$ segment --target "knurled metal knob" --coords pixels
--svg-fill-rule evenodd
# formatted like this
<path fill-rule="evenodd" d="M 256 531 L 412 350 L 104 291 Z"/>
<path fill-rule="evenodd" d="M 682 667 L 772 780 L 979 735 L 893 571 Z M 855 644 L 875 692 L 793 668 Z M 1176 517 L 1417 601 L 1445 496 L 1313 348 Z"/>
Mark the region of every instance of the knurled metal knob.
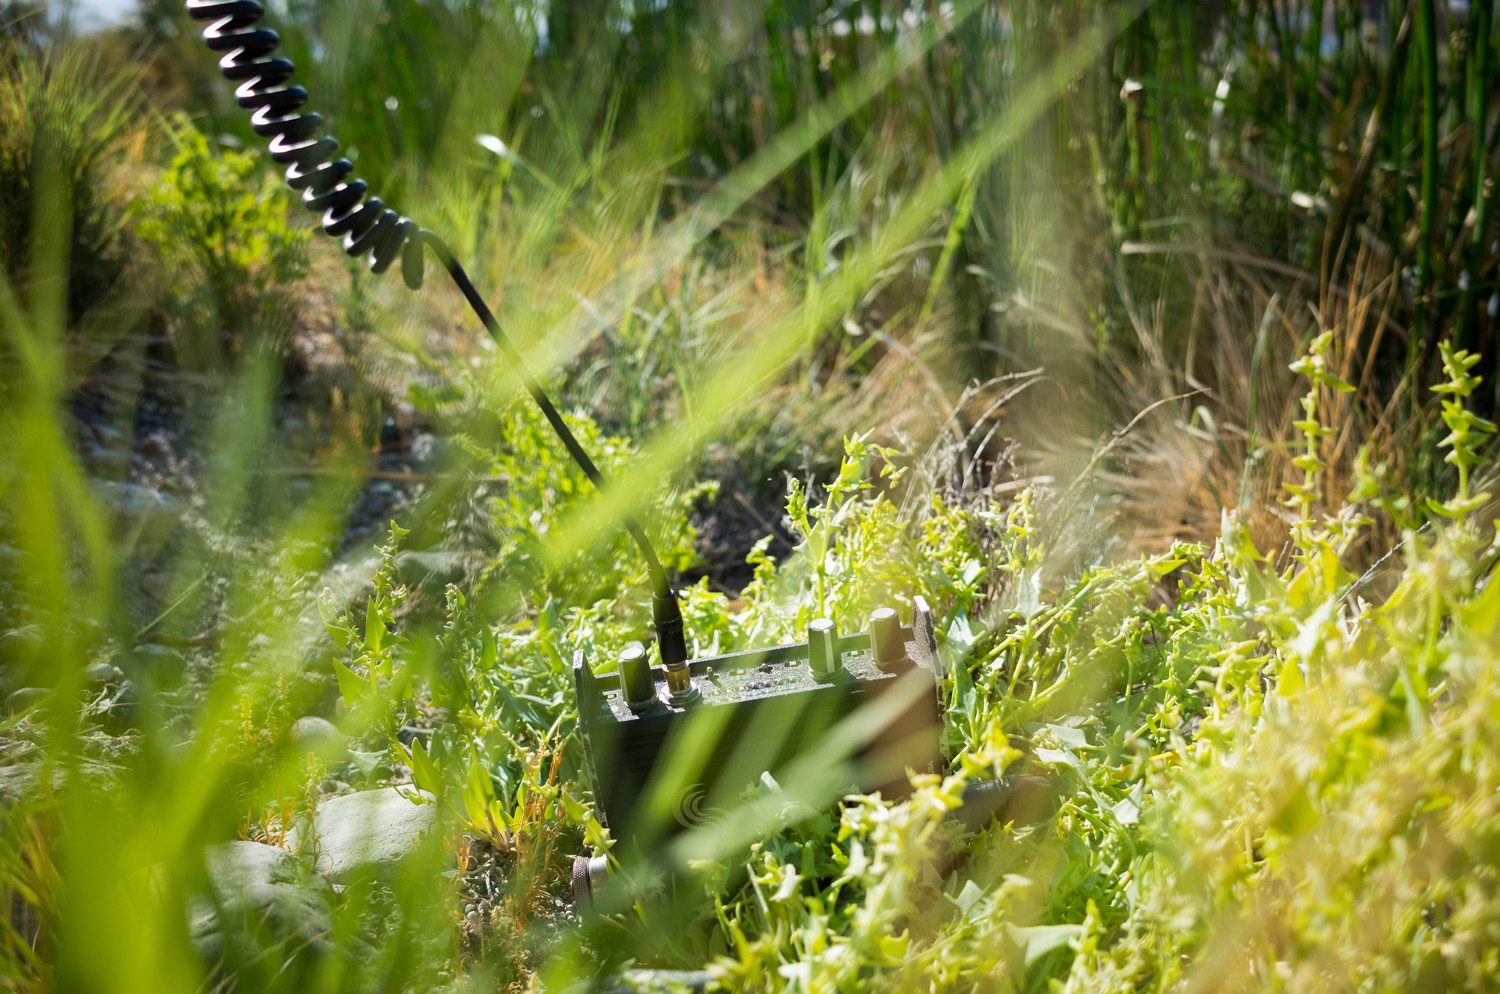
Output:
<path fill-rule="evenodd" d="M 872 657 L 877 667 L 883 670 L 896 669 L 907 662 L 905 641 L 902 635 L 898 616 L 895 610 L 888 607 L 881 607 L 871 613 L 869 621 L 869 631 Z"/>
<path fill-rule="evenodd" d="M 572 888 L 575 905 L 579 910 L 591 909 L 609 881 L 610 871 L 606 856 L 576 856 L 573 863 L 572 876 Z"/>
<path fill-rule="evenodd" d="M 656 688 L 645 647 L 640 641 L 628 643 L 621 651 L 618 658 L 618 674 L 622 696 L 627 704 L 633 711 L 648 706 L 655 700 Z"/>
<path fill-rule="evenodd" d="M 833 621 L 825 618 L 819 618 L 808 623 L 807 630 L 810 669 L 814 677 L 821 680 L 832 679 L 842 668 L 842 661 L 838 643 L 838 635 Z"/>

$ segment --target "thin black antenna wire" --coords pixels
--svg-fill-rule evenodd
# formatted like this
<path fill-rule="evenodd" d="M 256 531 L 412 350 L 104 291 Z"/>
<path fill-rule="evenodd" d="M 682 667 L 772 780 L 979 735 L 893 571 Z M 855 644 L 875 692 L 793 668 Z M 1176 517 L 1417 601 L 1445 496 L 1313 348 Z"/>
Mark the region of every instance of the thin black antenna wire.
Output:
<path fill-rule="evenodd" d="M 185 0 L 190 17 L 206 23 L 201 35 L 210 50 L 220 54 L 220 72 L 236 86 L 235 99 L 251 116 L 252 130 L 269 141 L 269 155 L 284 170 L 287 183 L 300 194 L 305 207 L 319 214 L 321 231 L 341 240 L 343 251 L 352 258 L 367 257 L 371 273 L 383 274 L 400 259 L 404 282 L 414 291 L 423 283 L 423 245 L 431 248 L 516 372 L 573 460 L 602 494 L 605 490 L 602 475 L 500 327 L 499 323 L 449 248 L 439 239 L 371 194 L 366 181 L 356 178 L 351 160 L 337 157 L 338 142 L 322 131 L 322 116 L 304 110 L 309 95 L 303 87 L 291 83 L 296 67 L 278 52 L 279 35 L 261 23 L 266 7 L 258 0 Z M 625 514 L 621 522 L 640 549 L 653 582 L 653 613 L 662 663 L 670 668 L 684 665 L 687 658 L 681 612 L 674 589 L 646 533 L 633 516 Z"/>
<path fill-rule="evenodd" d="M 518 376 L 573 460 L 582 470 L 601 494 L 605 492 L 604 480 L 596 465 L 576 437 L 541 385 L 530 372 L 522 357 L 500 327 L 497 319 L 475 287 L 465 270 L 445 243 L 425 228 L 420 235 L 441 262 L 456 285 L 504 355 L 512 364 Z M 623 525 L 641 550 L 658 595 L 671 589 L 667 575 L 644 529 L 634 517 L 628 514 L 621 517 Z"/>

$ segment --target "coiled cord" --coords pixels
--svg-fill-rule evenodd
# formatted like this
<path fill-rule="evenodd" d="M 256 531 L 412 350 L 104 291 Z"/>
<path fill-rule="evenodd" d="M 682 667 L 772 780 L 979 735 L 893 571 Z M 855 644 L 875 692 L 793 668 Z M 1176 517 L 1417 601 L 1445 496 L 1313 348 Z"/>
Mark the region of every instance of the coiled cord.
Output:
<path fill-rule="evenodd" d="M 340 146 L 334 138 L 321 133 L 323 120 L 320 114 L 302 111 L 310 96 L 301 85 L 288 85 L 296 70 L 291 60 L 276 54 L 280 40 L 277 32 L 259 24 L 265 10 L 259 0 L 187 0 L 186 7 L 192 19 L 209 22 L 201 32 L 208 49 L 221 54 L 219 65 L 224 76 L 234 84 L 237 103 L 251 113 L 252 129 L 269 140 L 269 156 L 285 169 L 286 183 L 301 195 L 304 206 L 321 215 L 319 225 L 325 234 L 341 239 L 344 252 L 354 258 L 368 255 L 370 271 L 383 274 L 401 255 L 404 280 L 411 290 L 421 287 L 423 279 L 423 242 L 432 236 L 410 219 L 387 207 L 379 197 L 368 196 L 368 183 L 352 176 L 354 165 L 345 157 L 334 158 Z"/>
<path fill-rule="evenodd" d="M 296 70 L 292 61 L 277 54 L 279 34 L 260 23 L 265 9 L 258 0 L 185 0 L 191 18 L 208 22 L 201 34 L 209 49 L 220 54 L 220 72 L 234 84 L 237 103 L 250 112 L 253 131 L 269 141 L 270 158 L 285 168 L 285 179 L 309 210 L 319 213 L 322 232 L 341 241 L 343 251 L 352 258 L 367 256 L 372 273 L 385 273 L 400 255 L 404 282 L 413 291 L 424 283 L 424 247 L 430 247 L 515 370 L 573 460 L 598 489 L 603 490 L 602 475 L 509 340 L 454 254 L 438 237 L 369 194 L 368 183 L 353 176 L 353 162 L 337 155 L 339 142 L 322 132 L 322 116 L 303 110 L 310 96 L 301 85 L 289 84 Z M 642 526 L 628 515 L 622 523 L 641 550 L 654 585 L 653 610 L 662 662 L 671 667 L 687 660 L 681 613 L 674 589 Z"/>

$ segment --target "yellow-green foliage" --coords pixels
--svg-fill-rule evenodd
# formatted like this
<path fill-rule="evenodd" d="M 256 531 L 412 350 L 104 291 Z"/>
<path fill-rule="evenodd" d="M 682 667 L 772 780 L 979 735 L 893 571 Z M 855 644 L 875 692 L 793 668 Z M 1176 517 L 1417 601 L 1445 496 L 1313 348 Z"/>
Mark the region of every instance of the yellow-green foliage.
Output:
<path fill-rule="evenodd" d="M 1500 761 L 1486 733 L 1500 717 L 1500 590 L 1490 577 L 1497 551 L 1470 521 L 1407 537 L 1404 572 L 1390 597 L 1377 607 L 1361 599 L 1352 575 L 1327 573 L 1314 561 L 1274 570 L 1230 519 L 1218 545 L 1085 572 L 988 651 L 963 663 L 977 692 L 956 699 L 969 757 L 1006 757 L 1005 735 L 1061 779 L 1063 802 L 1056 817 L 1033 829 L 995 827 L 967 843 L 970 863 L 946 879 L 932 872 L 942 819 L 964 777 L 922 786 L 913 802 L 892 808 L 868 799 L 846 810 L 836 834 L 787 833 L 757 847 L 750 861 L 752 885 L 719 909 L 731 949 L 718 965 L 732 988 L 747 990 L 1044 990 L 1057 981 L 1068 991 L 1275 989 L 1487 989 L 1496 976 Z M 1149 594 L 1165 580 L 1174 591 L 1172 607 L 1153 607 Z"/>
<path fill-rule="evenodd" d="M 727 989 L 742 991 L 1488 989 L 1500 972 L 1500 760 L 1490 736 L 1500 717 L 1500 600 L 1492 526 L 1458 509 L 1405 536 L 1398 579 L 1378 603 L 1341 563 L 1340 552 L 1365 524 L 1358 514 L 1300 529 L 1294 554 L 1273 563 L 1231 513 L 1213 547 L 1181 545 L 1162 555 L 1089 568 L 1050 592 L 1038 589 L 1042 548 L 1030 494 L 1010 507 L 958 507 L 937 498 L 903 513 L 883 488 L 893 456 L 851 439 L 842 472 L 817 505 L 794 485 L 787 509 L 803 545 L 779 567 L 763 556 L 740 612 L 701 587 L 688 597 L 695 630 L 719 651 L 787 636 L 801 617 L 829 613 L 854 626 L 870 598 L 922 592 L 944 620 L 949 736 L 957 751 L 948 777 L 919 779 L 912 799 L 895 805 L 872 795 L 780 829 L 741 852 L 702 866 L 704 891 L 648 897 L 618 919 L 638 955 L 662 965 L 708 967 Z M 448 795 L 470 830 L 498 837 L 524 817 L 521 800 L 545 788 L 560 844 L 604 841 L 573 760 L 560 764 L 561 785 L 522 788 L 539 752 L 572 751 L 566 647 L 615 644 L 609 603 L 511 628 L 486 622 L 453 590 L 443 645 L 458 674 L 429 688 L 457 719 L 430 746 L 401 752 L 427 788 Z M 1036 826 L 996 825 L 966 839 L 946 817 L 971 779 L 1034 767 L 1058 780 L 1058 809 Z"/>
<path fill-rule="evenodd" d="M 179 560 L 146 572 L 129 546 L 130 508 L 104 505 L 77 450 L 65 332 L 86 305 L 114 272 L 112 215 L 88 200 L 130 104 L 78 71 L 0 55 L 0 333 L 21 389 L 0 391 L 0 426 L 15 457 L 0 468 L 6 753 L 0 760 L 0 990 L 580 990 L 637 964 L 707 970 L 724 989 L 746 991 L 1492 990 L 1500 985 L 1499 553 L 1482 481 L 1494 427 L 1478 415 L 1480 359 L 1443 343 L 1442 441 L 1404 460 L 1424 425 L 1386 435 L 1332 422 L 1339 368 L 1373 370 L 1406 344 L 1405 392 L 1443 334 L 1480 348 L 1493 276 L 1492 4 L 1452 5 L 1448 51 L 1431 25 L 1391 47 L 1410 4 L 1334 4 L 1336 56 L 1316 29 L 1287 34 L 1286 4 L 930 5 L 943 39 L 906 31 L 910 4 L 771 5 L 763 21 L 727 22 L 694 4 L 635 4 L 627 18 L 532 18 L 500 4 L 386 4 L 381 18 L 330 16 L 317 4 L 271 5 L 321 109 L 381 193 L 489 265 L 484 286 L 521 344 L 555 343 L 533 366 L 653 445 L 618 439 L 584 416 L 572 422 L 611 480 L 656 466 L 642 492 L 595 495 L 528 406 L 497 406 L 496 362 L 454 374 L 448 292 L 435 278 L 412 306 L 452 408 L 417 397 L 469 459 L 410 477 L 415 496 L 370 564 L 339 546 L 368 451 L 274 464 L 277 382 L 256 362 L 217 406 L 203 471 L 183 495 Z M 827 487 L 793 485 L 786 508 L 796 552 L 753 551 L 754 581 L 734 600 L 701 581 L 682 594 L 695 654 L 782 642 L 819 614 L 857 630 L 871 604 L 927 597 L 939 618 L 949 768 L 902 801 L 852 796 L 692 860 L 602 924 L 562 911 L 567 857 L 611 842 L 592 811 L 569 686 L 575 649 L 605 669 L 621 643 L 647 635 L 644 568 L 610 512 L 632 502 L 673 569 L 692 562 L 690 460 L 754 405 L 793 412 L 747 423 L 798 426 L 797 399 L 814 387 L 831 407 L 929 366 L 936 390 L 1037 362 L 1071 399 L 1127 384 L 1125 405 L 1191 384 L 1216 424 L 1295 451 L 1289 547 L 1256 547 L 1248 518 L 1227 512 L 1216 540 L 1062 569 L 1045 539 L 1059 518 L 1110 527 L 1069 505 L 1091 482 L 999 500 L 929 493 L 899 456 L 856 437 Z M 208 367 L 282 337 L 308 240 L 270 163 L 177 127 L 178 153 L 136 211 L 143 261 L 166 271 L 178 359 Z M 283 845 L 330 785 L 331 762 L 289 734 L 294 719 L 327 714 L 350 758 L 336 776 L 430 790 L 444 821 L 389 880 L 349 884 L 320 935 L 216 964 L 199 959 L 188 924 L 206 900 L 204 848 L 238 837 Z M 1249 339 L 1234 302 L 1278 310 L 1265 280 L 1306 278 L 1356 313 L 1376 302 L 1383 339 L 1334 314 L 1293 369 L 1308 382 L 1294 438 L 1255 412 L 1261 353 L 1256 345 L 1248 425 L 1234 408 Z M 1057 806 L 1035 824 L 997 824 L 966 838 L 948 816 L 971 780 L 1025 769 L 1054 779 Z M 411 535 L 489 564 L 424 615 L 401 570 Z M 1370 437 L 1353 497 L 1330 517 L 1336 444 Z M 1371 575 L 1356 574 L 1348 550 L 1381 541 L 1365 519 L 1386 516 L 1404 535 Z M 1365 375 L 1343 412 L 1387 405 L 1396 387 Z M 349 295 L 373 328 L 387 299 L 361 278 Z M 279 503 L 279 470 L 322 469 Z M 1420 494 L 1444 458 L 1458 478 L 1449 492 Z M 1009 402 L 992 407 L 1001 435 L 1027 426 Z M 75 242 L 67 272 L 52 271 L 69 218 Z M 1070 369 L 1074 324 L 1086 331 L 1090 356 Z M 781 789 L 767 777 L 745 797 L 749 811 Z M 38 210 L 33 180 L 62 182 Z M 1416 96 L 1440 68 L 1444 93 Z M 308 591 L 328 585 L 321 622 Z M 861 406 L 841 426 L 881 420 Z M 766 443 L 788 461 L 799 440 Z M 481 914 L 464 887 L 496 899 Z"/>
<path fill-rule="evenodd" d="M 124 264 L 121 234 L 123 212 L 110 194 L 125 137 L 132 132 L 132 115 L 139 110 L 128 79 L 110 78 L 95 70 L 88 52 L 70 48 L 39 53 L 14 44 L 0 31 L 0 275 L 20 290 L 27 286 L 33 264 L 33 225 L 39 212 L 67 221 L 68 310 L 74 319 L 104 296 L 120 277 Z"/>
<path fill-rule="evenodd" d="M 1434 392 L 1443 395 L 1442 418 L 1450 433 L 1438 443 L 1446 450 L 1445 461 L 1455 466 L 1458 472 L 1457 492 L 1447 501 L 1440 503 L 1429 498 L 1428 505 L 1433 511 L 1450 516 L 1477 510 L 1488 502 L 1488 492 L 1470 493 L 1470 470 L 1483 463 L 1481 449 L 1488 436 L 1496 432 L 1496 424 L 1479 416 L 1469 409 L 1466 402 L 1482 382 L 1482 378 L 1470 372 L 1482 357 L 1454 347 L 1451 343 L 1444 341 L 1439 345 L 1447 381 L 1434 387 Z"/>
<path fill-rule="evenodd" d="M 141 208 L 136 231 L 156 249 L 172 274 L 171 287 L 180 347 L 190 352 L 200 349 L 199 361 L 213 362 L 215 341 L 191 341 L 205 329 L 219 328 L 218 348 L 230 355 L 262 342 L 277 346 L 284 329 L 285 286 L 306 274 L 309 229 L 290 226 L 279 175 L 255 155 L 230 149 L 212 149 L 205 135 L 184 121 L 173 130 L 178 149 L 162 178 L 151 188 Z"/>

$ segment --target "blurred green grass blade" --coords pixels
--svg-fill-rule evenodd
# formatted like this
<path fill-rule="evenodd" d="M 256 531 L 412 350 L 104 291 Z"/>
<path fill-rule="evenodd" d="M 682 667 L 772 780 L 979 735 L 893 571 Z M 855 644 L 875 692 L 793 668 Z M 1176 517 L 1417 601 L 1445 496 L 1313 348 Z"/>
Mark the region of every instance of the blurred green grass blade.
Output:
<path fill-rule="evenodd" d="M 573 556 L 611 531 L 618 516 L 639 514 L 652 492 L 692 458 L 703 441 L 721 428 L 803 347 L 802 331 L 810 324 L 824 326 L 866 288 L 886 264 L 922 232 L 936 212 L 952 201 L 968 179 L 1015 145 L 1075 75 L 1144 8 L 1140 4 L 1125 6 L 1111 22 L 1079 38 L 1017 95 L 1011 105 L 976 129 L 975 137 L 906 197 L 900 208 L 870 243 L 855 250 L 819 293 L 785 315 L 773 316 L 758 334 L 749 352 L 714 373 L 698 392 L 698 421 L 665 430 L 643 448 L 641 458 L 628 474 L 612 482 L 605 498 L 580 511 L 576 521 L 546 543 L 548 560 L 556 564 Z"/>

